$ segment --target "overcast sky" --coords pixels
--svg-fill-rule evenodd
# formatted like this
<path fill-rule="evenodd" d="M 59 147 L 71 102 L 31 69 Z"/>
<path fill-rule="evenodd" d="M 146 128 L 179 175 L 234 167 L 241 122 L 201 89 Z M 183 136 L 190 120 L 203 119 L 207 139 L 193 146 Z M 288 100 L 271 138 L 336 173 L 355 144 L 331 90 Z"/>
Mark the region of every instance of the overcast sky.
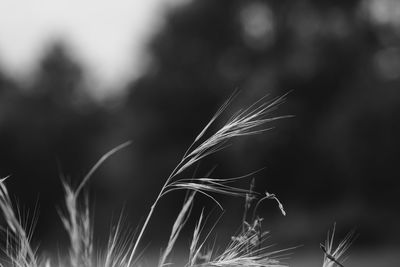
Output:
<path fill-rule="evenodd" d="M 141 59 L 143 59 L 143 47 L 145 42 L 162 24 L 162 15 L 166 7 L 180 4 L 188 0 L 34 0 L 0 0 L 0 70 L 11 76 L 27 77 L 37 62 L 43 55 L 47 45 L 53 40 L 61 39 L 66 41 L 68 46 L 73 49 L 74 55 L 88 70 L 91 78 L 98 86 L 98 90 L 104 90 L 109 87 L 120 86 L 129 79 L 135 77 L 140 70 Z"/>

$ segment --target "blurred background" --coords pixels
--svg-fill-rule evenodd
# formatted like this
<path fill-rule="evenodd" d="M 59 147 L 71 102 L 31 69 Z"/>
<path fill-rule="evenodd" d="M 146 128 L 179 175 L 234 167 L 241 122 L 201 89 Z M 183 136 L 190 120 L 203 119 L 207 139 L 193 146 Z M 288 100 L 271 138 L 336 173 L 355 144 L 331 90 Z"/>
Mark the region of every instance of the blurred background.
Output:
<path fill-rule="evenodd" d="M 354 227 L 359 235 L 346 266 L 399 266 L 400 228 L 398 166 L 400 142 L 400 0 L 346 0 L 340 1 L 294 0 L 218 0 L 84 1 L 41 1 L 30 2 L 2 0 L 0 4 L 0 177 L 11 175 L 6 184 L 25 211 L 39 207 L 39 216 L 33 242 L 50 255 L 66 248 L 68 240 L 58 216 L 57 208 L 63 208 L 63 192 L 60 180 L 61 173 L 76 185 L 101 155 L 119 144 L 131 139 L 134 143 L 108 160 L 93 177 L 88 187 L 92 197 L 96 243 L 104 243 L 111 225 L 124 207 L 127 223 L 133 227 L 141 222 L 166 178 L 186 149 L 219 107 L 235 89 L 240 89 L 240 94 L 217 124 L 221 125 L 233 112 L 267 94 L 274 98 L 291 91 L 285 103 L 271 115 L 294 115 L 296 117 L 275 122 L 274 129 L 262 135 L 236 140 L 232 146 L 204 161 L 197 172 L 204 173 L 218 163 L 214 176 L 235 177 L 266 167 L 256 175 L 256 190 L 276 193 L 285 206 L 288 215 L 283 218 L 274 202 L 265 202 L 259 212 L 266 228 L 272 231 L 271 241 L 280 248 L 301 245 L 288 262 L 294 266 L 320 266 L 322 255 L 319 246 L 333 223 L 337 223 L 339 238 Z M 156 211 L 145 238 L 149 253 L 159 254 L 160 246 L 165 246 L 173 221 L 179 210 L 184 193 L 168 195 Z M 240 227 L 243 200 L 219 197 L 226 210 L 217 228 L 222 244 Z M 214 206 L 213 202 L 199 196 L 194 212 L 193 221 L 203 206 L 210 212 Z M 180 246 L 183 252 L 195 221 L 188 225 Z"/>

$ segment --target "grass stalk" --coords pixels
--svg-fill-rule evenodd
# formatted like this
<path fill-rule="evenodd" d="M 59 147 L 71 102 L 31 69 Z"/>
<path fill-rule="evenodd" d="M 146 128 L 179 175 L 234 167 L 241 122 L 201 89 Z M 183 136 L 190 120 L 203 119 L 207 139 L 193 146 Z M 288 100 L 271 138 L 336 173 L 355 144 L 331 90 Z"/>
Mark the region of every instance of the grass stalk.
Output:
<path fill-rule="evenodd" d="M 65 215 L 61 212 L 59 212 L 61 220 L 69 236 L 71 245 L 70 254 L 70 263 L 72 267 L 91 267 L 91 263 L 93 259 L 92 250 L 93 250 L 92 237 L 92 230 L 89 212 L 88 195 L 86 195 L 86 202 L 85 200 L 83 210 L 79 205 L 78 199 L 82 190 L 96 170 L 102 165 L 104 161 L 117 152 L 131 144 L 132 142 L 128 141 L 112 149 L 103 155 L 94 165 L 75 190 L 67 183 L 63 180 L 63 185 L 65 192 L 65 203 L 67 210 L 67 214 Z"/>
<path fill-rule="evenodd" d="M 149 211 L 139 233 L 128 261 L 128 267 L 132 263 L 139 245 L 141 241 L 156 207 L 162 197 L 167 194 L 174 191 L 183 189 L 196 191 L 212 199 L 221 207 L 220 203 L 209 193 L 215 193 L 236 196 L 245 196 L 252 193 L 245 189 L 236 188 L 228 185 L 225 183 L 234 181 L 236 179 L 211 179 L 207 177 L 200 178 L 182 179 L 177 178 L 177 176 L 204 158 L 225 148 L 232 139 L 239 137 L 260 134 L 272 128 L 265 126 L 266 124 L 275 120 L 289 117 L 290 116 L 270 117 L 269 113 L 285 100 L 285 95 L 266 102 L 266 97 L 262 98 L 249 106 L 245 109 L 237 112 L 218 130 L 207 138 L 205 135 L 210 127 L 228 106 L 237 94 L 233 94 L 220 108 L 195 139 L 183 156 L 181 160 L 173 170 L 166 180 Z"/>

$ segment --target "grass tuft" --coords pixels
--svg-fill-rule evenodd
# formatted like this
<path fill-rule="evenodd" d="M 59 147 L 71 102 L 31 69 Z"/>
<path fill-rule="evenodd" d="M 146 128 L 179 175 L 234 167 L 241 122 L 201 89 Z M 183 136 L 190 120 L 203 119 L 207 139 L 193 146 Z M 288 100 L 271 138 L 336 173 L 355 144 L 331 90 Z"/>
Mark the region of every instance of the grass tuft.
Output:
<path fill-rule="evenodd" d="M 215 249 L 215 244 L 206 248 L 207 242 L 214 231 L 219 219 L 214 223 L 209 231 L 205 233 L 206 216 L 203 209 L 193 231 L 192 239 L 188 247 L 188 257 L 185 267 L 287 267 L 283 262 L 289 249 L 272 250 L 266 242 L 269 233 L 262 228 L 263 219 L 257 215 L 258 205 L 267 200 L 275 201 L 282 214 L 287 215 L 282 203 L 275 194 L 268 193 L 260 194 L 254 191 L 254 178 L 248 189 L 235 187 L 234 182 L 249 177 L 255 173 L 232 178 L 211 177 L 212 171 L 204 176 L 187 177 L 185 173 L 206 157 L 228 147 L 234 138 L 259 134 L 271 129 L 270 122 L 290 116 L 273 117 L 268 114 L 284 101 L 285 96 L 273 99 L 269 101 L 264 97 L 247 107 L 238 111 L 214 132 L 210 128 L 238 94 L 233 94 L 221 107 L 197 136 L 183 155 L 181 159 L 166 179 L 151 207 L 143 224 L 137 226 L 137 235 L 124 226 L 122 215 L 112 228 L 105 251 L 95 248 L 93 240 L 93 223 L 90 212 L 88 192 L 80 195 L 94 173 L 108 158 L 130 144 L 126 142 L 112 149 L 101 157 L 94 165 L 76 188 L 62 179 L 65 196 L 65 211 L 59 210 L 61 221 L 69 237 L 70 247 L 66 266 L 77 267 L 141 267 L 140 260 L 142 253 L 138 253 L 139 246 L 156 207 L 165 195 L 178 190 L 186 190 L 187 194 L 182 207 L 172 227 L 168 242 L 161 254 L 157 266 L 164 267 L 173 265 L 172 254 L 177 241 L 190 216 L 197 193 L 206 196 L 211 199 L 223 210 L 217 195 L 222 195 L 243 197 L 245 201 L 244 210 L 240 231 L 232 237 L 226 248 L 219 251 Z M 4 252 L 7 257 L 7 265 L 0 265 L 16 267 L 63 266 L 64 260 L 60 258 L 57 265 L 52 265 L 50 259 L 37 260 L 36 249 L 31 248 L 31 239 L 34 225 L 23 224 L 18 212 L 16 213 L 11 201 L 3 177 L 0 181 L 0 208 L 7 225 L 2 231 L 6 235 Z M 333 244 L 335 225 L 325 243 L 320 245 L 324 255 L 323 267 L 343 267 L 344 255 L 354 239 L 352 231 L 334 248 Z"/>
<path fill-rule="evenodd" d="M 13 206 L 6 187 L 5 185 L 5 181 L 8 177 L 0 179 L 0 207 L 7 224 L 8 228 L 4 230 L 6 233 L 6 245 L 5 249 L 3 249 L 8 258 L 10 262 L 11 266 L 26 267 L 38 267 L 38 261 L 36 255 L 36 250 L 31 248 L 30 242 L 32 235 L 32 233 L 35 223 L 30 227 L 24 227 L 21 223 L 20 217 L 15 214 Z M 32 231 L 26 231 L 26 229 L 31 229 Z M 36 222 L 34 218 L 32 222 Z"/>
<path fill-rule="evenodd" d="M 59 211 L 61 220 L 69 236 L 71 246 L 69 254 L 70 265 L 73 267 L 91 267 L 94 258 L 93 251 L 93 232 L 90 217 L 88 195 L 86 194 L 82 205 L 80 205 L 79 200 L 80 193 L 92 175 L 101 165 L 105 160 L 115 153 L 131 144 L 131 142 L 126 142 L 112 149 L 101 157 L 90 170 L 79 185 L 75 191 L 68 183 L 63 180 L 63 186 L 65 193 L 65 203 L 67 211 L 65 215 Z"/>

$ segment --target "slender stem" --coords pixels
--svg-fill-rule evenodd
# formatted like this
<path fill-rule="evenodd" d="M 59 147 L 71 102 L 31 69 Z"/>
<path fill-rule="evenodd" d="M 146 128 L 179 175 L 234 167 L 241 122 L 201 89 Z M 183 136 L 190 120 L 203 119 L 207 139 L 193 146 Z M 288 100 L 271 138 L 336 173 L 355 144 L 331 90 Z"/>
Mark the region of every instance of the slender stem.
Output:
<path fill-rule="evenodd" d="M 263 200 L 268 199 L 268 196 L 265 196 L 259 200 L 258 201 L 256 204 L 254 210 L 253 208 L 252 223 L 255 219 L 257 210 L 260 204 Z"/>
<path fill-rule="evenodd" d="M 112 149 L 102 156 L 90 170 L 83 179 L 81 183 L 79 185 L 75 192 L 75 195 L 78 196 L 80 192 L 83 188 L 84 186 L 95 171 L 101 166 L 103 162 L 107 160 L 110 156 L 114 154 L 120 150 L 130 145 L 132 141 L 128 141 Z"/>
<path fill-rule="evenodd" d="M 158 203 L 159 197 L 158 197 L 152 206 L 142 227 L 134 246 L 129 258 L 127 266 L 131 266 L 131 263 L 135 254 L 136 250 L 143 235 L 153 213 L 156 205 Z"/>
<path fill-rule="evenodd" d="M 187 158 L 188 157 L 184 156 L 177 166 L 176 166 L 167 179 L 157 197 L 150 209 L 150 210 L 143 225 L 139 234 L 135 242 L 135 244 L 130 255 L 127 266 L 129 267 L 131 264 L 134 256 L 136 252 L 138 246 L 146 229 L 151 218 L 153 214 L 155 208 L 161 198 L 164 194 L 165 190 L 172 179 L 176 174 L 177 170 L 180 168 Z"/>

